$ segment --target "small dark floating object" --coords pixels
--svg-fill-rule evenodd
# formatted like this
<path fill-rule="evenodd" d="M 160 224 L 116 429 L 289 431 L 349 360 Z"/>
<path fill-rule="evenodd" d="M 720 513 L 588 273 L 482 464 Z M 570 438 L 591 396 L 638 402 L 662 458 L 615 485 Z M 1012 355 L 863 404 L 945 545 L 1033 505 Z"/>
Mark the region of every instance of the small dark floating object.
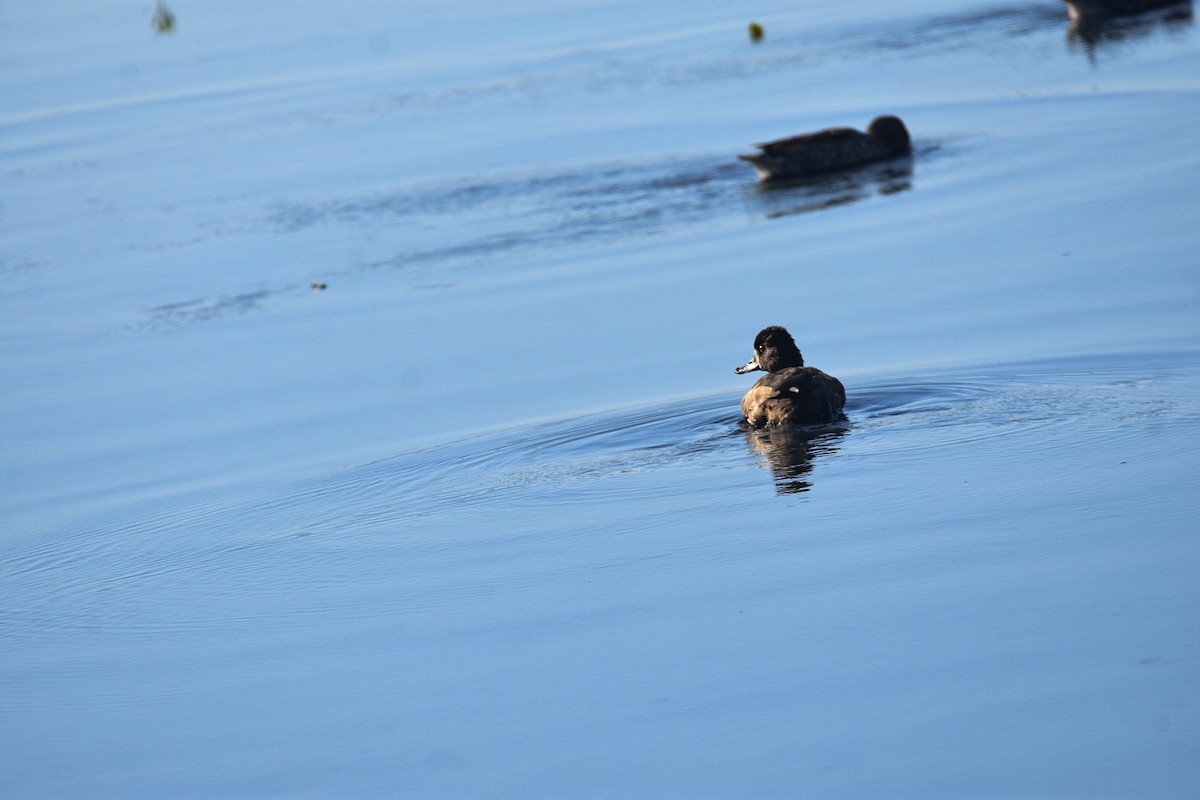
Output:
<path fill-rule="evenodd" d="M 842 419 L 846 391 L 839 380 L 815 368 L 805 366 L 802 355 L 789 332 L 781 326 L 770 326 L 759 332 L 754 343 L 754 356 L 747 364 L 734 370 L 738 374 L 761 370 L 768 372 L 744 396 L 741 407 L 744 418 L 754 428 L 781 428 L 800 425 L 827 423 Z"/>
<path fill-rule="evenodd" d="M 765 33 L 763 26 L 757 22 L 750 22 L 748 28 L 751 41 L 756 43 L 761 41 L 764 37 Z"/>
<path fill-rule="evenodd" d="M 1191 0 L 1064 0 L 1071 20 L 1076 23 L 1091 23 L 1115 17 L 1137 15 L 1148 11 L 1175 6 L 1190 5 Z"/>
<path fill-rule="evenodd" d="M 907 128 L 897 116 L 879 116 L 872 121 L 866 133 L 850 128 L 833 128 L 809 134 L 800 135 L 758 145 L 760 153 L 738 156 L 755 167 L 761 181 L 796 178 L 833 172 L 911 153 L 911 141 Z"/>
<path fill-rule="evenodd" d="M 174 14 L 165 4 L 162 0 L 157 0 L 156 9 L 152 19 L 152 26 L 157 34 L 168 34 L 174 32 L 176 23 L 176 19 Z"/>
<path fill-rule="evenodd" d="M 310 286 L 313 291 L 319 291 L 327 289 L 327 283 L 313 281 Z"/>

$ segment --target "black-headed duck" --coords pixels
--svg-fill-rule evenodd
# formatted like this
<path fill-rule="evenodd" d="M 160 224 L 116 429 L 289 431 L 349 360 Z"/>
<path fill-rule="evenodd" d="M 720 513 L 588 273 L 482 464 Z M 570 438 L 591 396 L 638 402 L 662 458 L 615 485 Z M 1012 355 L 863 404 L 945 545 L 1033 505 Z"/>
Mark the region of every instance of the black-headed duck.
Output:
<path fill-rule="evenodd" d="M 832 422 L 841 418 L 845 402 L 845 389 L 839 380 L 815 368 L 805 366 L 802 355 L 793 338 L 782 326 L 770 326 L 760 332 L 754 340 L 754 356 L 747 364 L 734 370 L 738 374 L 759 370 L 768 372 L 744 396 L 740 407 L 746 420 L 754 428 L 768 427 L 773 428 Z"/>
<path fill-rule="evenodd" d="M 1134 15 L 1156 9 L 1179 5 L 1190 4 L 1190 0 L 1064 0 L 1071 20 L 1077 23 L 1099 22 L 1107 18 Z"/>
<path fill-rule="evenodd" d="M 865 133 L 851 128 L 833 128 L 774 141 L 758 145 L 760 153 L 738 156 L 755 167 L 762 182 L 803 177 L 836 171 L 908 154 L 912 148 L 908 129 L 898 117 L 889 115 L 875 118 Z"/>

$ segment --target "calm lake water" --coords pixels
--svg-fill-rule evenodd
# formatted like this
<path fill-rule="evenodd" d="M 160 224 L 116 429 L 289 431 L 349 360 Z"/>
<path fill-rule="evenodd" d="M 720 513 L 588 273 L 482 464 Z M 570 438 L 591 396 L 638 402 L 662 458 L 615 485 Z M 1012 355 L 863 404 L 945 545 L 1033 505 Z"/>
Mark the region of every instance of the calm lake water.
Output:
<path fill-rule="evenodd" d="M 155 35 L 150 2 L 65 1 L 0 7 L 0 797 L 411 797 L 415 798 L 1196 797 L 1200 778 L 1200 180 L 1200 40 L 1187 7 L 1079 35 L 1059 2 L 786 3 L 416 2 L 175 3 L 176 31 Z M 809 361 L 846 383 L 848 421 L 796 437 L 743 432 L 737 402 L 752 381 L 733 374 L 766 324 L 788 325 Z M 765 191 L 737 156 L 761 141 L 833 125 L 863 127 L 879 113 L 902 115 L 916 139 L 914 158 Z"/>

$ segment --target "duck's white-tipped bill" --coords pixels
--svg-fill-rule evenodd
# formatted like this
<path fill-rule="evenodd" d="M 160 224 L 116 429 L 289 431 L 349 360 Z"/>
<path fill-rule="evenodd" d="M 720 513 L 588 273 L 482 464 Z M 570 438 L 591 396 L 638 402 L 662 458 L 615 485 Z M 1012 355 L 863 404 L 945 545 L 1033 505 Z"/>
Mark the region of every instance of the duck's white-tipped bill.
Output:
<path fill-rule="evenodd" d="M 752 358 L 746 365 L 735 369 L 735 374 L 744 374 L 748 372 L 756 371 L 762 369 L 757 362 L 756 358 Z"/>

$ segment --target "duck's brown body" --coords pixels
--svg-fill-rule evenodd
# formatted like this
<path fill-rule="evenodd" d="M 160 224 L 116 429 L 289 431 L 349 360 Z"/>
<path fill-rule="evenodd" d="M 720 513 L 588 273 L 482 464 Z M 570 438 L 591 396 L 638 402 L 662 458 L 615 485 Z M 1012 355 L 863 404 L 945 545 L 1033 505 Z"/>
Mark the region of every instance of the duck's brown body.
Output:
<path fill-rule="evenodd" d="M 758 145 L 760 153 L 738 157 L 754 166 L 762 181 L 768 181 L 811 176 L 859 166 L 911 152 L 911 143 L 907 129 L 899 118 L 892 116 L 876 118 L 865 133 L 851 128 L 833 128 L 813 133 L 791 137 Z"/>
<path fill-rule="evenodd" d="M 748 364 L 735 370 L 738 374 L 763 369 L 769 373 L 757 382 L 742 399 L 741 407 L 744 418 L 751 427 L 783 428 L 800 425 L 828 423 L 842 418 L 846 391 L 838 379 L 812 367 L 804 366 L 802 356 L 790 334 L 781 326 L 771 326 L 760 332 L 755 341 L 755 355 Z"/>
<path fill-rule="evenodd" d="M 768 427 L 775 428 L 831 422 L 840 419 L 845 402 L 844 386 L 835 378 L 813 367 L 793 367 L 768 374 L 759 380 L 743 398 L 741 408 L 746 421 L 754 428 Z"/>

